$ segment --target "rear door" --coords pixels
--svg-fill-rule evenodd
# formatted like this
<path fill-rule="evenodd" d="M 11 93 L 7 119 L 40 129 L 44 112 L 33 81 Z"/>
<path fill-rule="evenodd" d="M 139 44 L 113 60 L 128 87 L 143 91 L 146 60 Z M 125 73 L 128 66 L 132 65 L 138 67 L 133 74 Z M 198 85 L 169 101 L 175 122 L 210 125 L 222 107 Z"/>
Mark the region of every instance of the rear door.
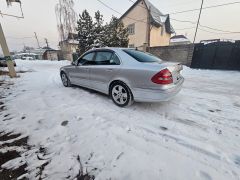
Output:
<path fill-rule="evenodd" d="M 108 93 L 108 84 L 117 73 L 119 71 L 121 64 L 120 60 L 115 52 L 108 50 L 100 50 L 102 51 L 97 51 L 94 60 L 94 65 L 89 66 L 90 76 L 90 84 L 91 88 L 92 88 L 105 93 Z"/>
<path fill-rule="evenodd" d="M 85 55 L 78 60 L 77 66 L 74 66 L 72 70 L 69 73 L 70 79 L 72 83 L 80 86 L 88 87 L 90 86 L 89 79 L 89 66 L 90 66 L 94 63 L 93 59 L 94 61 L 95 52 L 90 52 Z"/>

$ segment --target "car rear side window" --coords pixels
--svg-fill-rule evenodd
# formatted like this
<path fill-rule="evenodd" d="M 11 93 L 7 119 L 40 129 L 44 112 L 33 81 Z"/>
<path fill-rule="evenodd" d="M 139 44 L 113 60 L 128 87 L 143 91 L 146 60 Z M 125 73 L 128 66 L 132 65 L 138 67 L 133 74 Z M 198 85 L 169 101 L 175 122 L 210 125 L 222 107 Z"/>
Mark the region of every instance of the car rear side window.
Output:
<path fill-rule="evenodd" d="M 147 53 L 140 51 L 132 49 L 127 49 L 123 50 L 123 51 L 135 59 L 140 62 L 146 63 L 150 63 L 157 62 L 157 63 L 162 62 L 162 60 L 155 56 L 149 53 Z"/>
<path fill-rule="evenodd" d="M 114 53 L 112 57 L 111 56 L 110 64 L 116 65 L 120 65 L 120 61 L 117 55 Z"/>

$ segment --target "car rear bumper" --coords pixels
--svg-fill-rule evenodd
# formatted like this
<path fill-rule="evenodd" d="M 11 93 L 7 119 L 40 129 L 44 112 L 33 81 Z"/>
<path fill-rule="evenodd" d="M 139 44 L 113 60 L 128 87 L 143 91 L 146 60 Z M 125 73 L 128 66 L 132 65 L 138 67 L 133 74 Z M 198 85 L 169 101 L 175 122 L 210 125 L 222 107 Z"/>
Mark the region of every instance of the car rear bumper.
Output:
<path fill-rule="evenodd" d="M 174 87 L 167 89 L 161 90 L 157 90 L 147 89 L 137 88 L 133 89 L 133 91 L 134 101 L 139 102 L 156 102 L 167 101 L 171 99 L 177 94 L 178 94 L 182 87 L 184 80 L 184 78 L 182 78 Z"/>

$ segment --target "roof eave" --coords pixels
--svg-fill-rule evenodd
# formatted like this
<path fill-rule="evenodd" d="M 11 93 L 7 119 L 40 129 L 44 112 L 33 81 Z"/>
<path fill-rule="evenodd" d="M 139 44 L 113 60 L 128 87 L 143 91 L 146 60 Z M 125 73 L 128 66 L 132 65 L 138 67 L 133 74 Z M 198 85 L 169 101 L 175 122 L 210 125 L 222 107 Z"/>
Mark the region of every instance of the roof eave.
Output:
<path fill-rule="evenodd" d="M 137 0 L 124 14 L 118 19 L 121 21 L 134 7 L 142 0 Z"/>

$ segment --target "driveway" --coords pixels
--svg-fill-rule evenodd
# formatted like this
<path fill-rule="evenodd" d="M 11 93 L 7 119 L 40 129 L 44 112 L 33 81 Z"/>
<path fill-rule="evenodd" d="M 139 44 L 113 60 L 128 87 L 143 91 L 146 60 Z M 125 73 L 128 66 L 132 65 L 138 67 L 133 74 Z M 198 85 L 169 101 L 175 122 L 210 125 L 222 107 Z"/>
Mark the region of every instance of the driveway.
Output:
<path fill-rule="evenodd" d="M 28 138 L 31 149 L 17 161 L 11 160 L 3 167 L 8 168 L 20 166 L 20 160 L 26 162 L 28 166 L 28 178 L 33 179 L 39 176 L 36 167 L 47 162 L 40 176 L 49 179 L 73 179 L 79 171 L 80 165 L 77 157 L 80 156 L 82 167 L 98 179 L 140 180 L 153 179 L 171 179 L 236 180 L 240 180 L 240 72 L 204 70 L 195 70 L 185 67 L 183 73 L 186 80 L 182 90 L 172 101 L 160 103 L 136 103 L 127 108 L 120 108 L 114 105 L 108 97 L 99 93 L 76 87 L 66 88 L 62 85 L 59 74 L 59 67 L 70 63 L 65 61 L 58 62 L 42 61 L 25 61 L 17 60 L 18 68 L 29 72 L 22 74 L 20 78 L 13 79 L 14 85 L 7 91 L 12 93 L 5 98 L 4 106 L 8 108 L 0 114 L 0 131 L 17 132 Z M 5 114 L 10 114 L 11 120 L 3 121 Z M 39 153 L 40 148 L 44 148 L 44 153 Z"/>

